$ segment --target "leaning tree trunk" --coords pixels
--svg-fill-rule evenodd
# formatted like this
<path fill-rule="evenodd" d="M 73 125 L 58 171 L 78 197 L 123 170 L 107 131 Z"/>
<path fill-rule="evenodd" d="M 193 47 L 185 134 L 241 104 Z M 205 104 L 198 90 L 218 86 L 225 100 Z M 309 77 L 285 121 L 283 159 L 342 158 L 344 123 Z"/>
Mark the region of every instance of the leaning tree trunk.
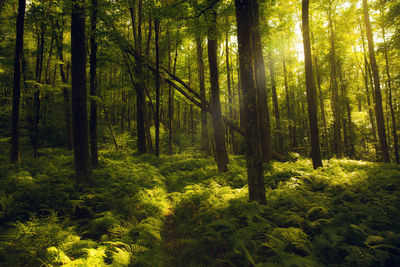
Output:
<path fill-rule="evenodd" d="M 77 184 L 79 185 L 83 183 L 93 183 L 93 178 L 89 150 L 87 113 L 87 102 L 86 79 L 86 59 L 85 36 L 85 19 L 84 0 L 72 0 L 71 25 L 71 67 L 72 89 L 72 115 L 73 131 L 74 153 L 75 172 Z"/>
<path fill-rule="evenodd" d="M 228 157 L 226 148 L 225 144 L 224 127 L 222 120 L 221 106 L 220 101 L 219 76 L 218 72 L 217 51 L 217 43 L 216 28 L 217 22 L 216 20 L 217 16 L 215 12 L 214 12 L 211 19 L 210 24 L 208 40 L 208 54 L 210 75 L 211 91 L 212 103 L 211 101 L 212 115 L 211 113 L 212 118 L 213 132 L 215 144 L 216 159 L 219 172 L 225 172 L 229 169 L 227 167 L 228 161 Z"/>
<path fill-rule="evenodd" d="M 14 69 L 13 89 L 12 108 L 12 118 L 11 151 L 11 162 L 16 163 L 20 162 L 19 141 L 19 122 L 20 102 L 20 98 L 21 68 L 22 63 L 23 41 L 24 21 L 26 1 L 24 0 L 19 0 L 18 5 L 18 13 L 16 27 L 16 44 L 15 48 Z"/>
<path fill-rule="evenodd" d="M 263 158 L 261 148 L 261 144 L 257 102 L 257 91 L 253 66 L 252 61 L 253 60 L 251 42 L 251 33 L 252 26 L 249 19 L 252 15 L 250 2 L 243 0 L 235 0 L 236 12 L 239 59 L 240 77 L 243 102 L 243 113 L 244 117 L 242 122 L 245 129 L 246 154 L 249 196 L 250 201 L 256 201 L 262 204 L 266 204 L 265 187 L 263 173 Z M 257 29 L 252 30 L 257 32 Z"/>
<path fill-rule="evenodd" d="M 320 149 L 319 134 L 317 112 L 317 95 L 313 73 L 311 51 L 309 31 L 309 0 L 302 0 L 302 29 L 304 50 L 305 66 L 306 83 L 309 120 L 311 140 L 311 155 L 313 163 L 313 168 L 316 169 L 322 166 L 321 154 Z"/>
<path fill-rule="evenodd" d="M 386 135 L 384 120 L 384 116 L 383 112 L 381 91 L 380 87 L 379 72 L 375 56 L 373 37 L 371 27 L 368 10 L 367 0 L 363 0 L 363 8 L 364 20 L 366 27 L 366 32 L 368 43 L 369 54 L 370 58 L 370 62 L 373 75 L 374 85 L 375 109 L 377 127 L 380 146 L 379 160 L 386 162 L 390 162 L 389 151 Z"/>

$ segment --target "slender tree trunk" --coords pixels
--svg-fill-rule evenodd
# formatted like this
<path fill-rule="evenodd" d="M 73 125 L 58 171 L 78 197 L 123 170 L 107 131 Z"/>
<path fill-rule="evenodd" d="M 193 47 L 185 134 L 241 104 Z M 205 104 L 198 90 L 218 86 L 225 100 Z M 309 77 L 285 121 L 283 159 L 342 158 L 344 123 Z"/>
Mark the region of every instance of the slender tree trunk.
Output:
<path fill-rule="evenodd" d="M 395 156 L 396 163 L 400 163 L 399 155 L 398 138 L 397 129 L 397 125 L 394 108 L 393 102 L 391 80 L 389 65 L 388 53 L 387 44 L 385 38 L 385 29 L 382 23 L 382 36 L 384 43 L 384 53 L 386 69 L 386 74 L 388 79 L 387 83 L 388 91 L 389 105 L 391 117 L 392 125 L 392 131 L 394 144 Z"/>
<path fill-rule="evenodd" d="M 33 155 L 36 159 L 38 157 L 39 137 L 40 106 L 41 102 L 40 97 L 40 90 L 39 85 L 41 81 L 43 67 L 44 47 L 46 27 L 42 21 L 40 27 L 40 31 L 38 28 L 37 37 L 36 64 L 35 71 L 35 76 L 36 82 L 34 95 L 33 100 L 33 116 L 29 115 L 29 120 L 31 128 L 32 133 L 31 134 L 31 139 L 33 151 Z M 45 15 L 43 15 L 43 21 Z"/>
<path fill-rule="evenodd" d="M 203 50 L 202 45 L 202 41 L 200 35 L 201 34 L 197 34 L 196 39 L 197 62 L 197 65 L 199 81 L 200 95 L 203 102 L 206 98 L 205 79 L 204 71 Z M 204 151 L 207 155 L 211 155 L 209 140 L 207 121 L 207 112 L 204 108 L 201 111 L 201 145 L 202 151 Z"/>
<path fill-rule="evenodd" d="M 316 169 L 322 166 L 321 154 L 320 149 L 319 134 L 317 112 L 317 94 L 315 85 L 315 81 L 313 75 L 312 61 L 310 40 L 309 31 L 309 0 L 302 0 L 302 28 L 303 38 L 305 65 L 306 78 L 307 96 L 308 107 L 309 121 L 311 140 L 311 155 L 313 163 L 313 168 Z"/>
<path fill-rule="evenodd" d="M 366 27 L 366 32 L 368 43 L 370 62 L 374 80 L 375 111 L 380 147 L 379 160 L 386 162 L 390 162 L 389 152 L 386 135 L 385 126 L 384 121 L 385 123 L 382 105 L 382 99 L 380 86 L 379 73 L 378 67 L 376 61 L 375 55 L 373 38 L 369 16 L 368 9 L 367 0 L 363 0 L 363 8 L 364 20 Z"/>
<path fill-rule="evenodd" d="M 216 29 L 217 23 L 217 16 L 215 12 L 212 15 L 208 38 L 208 56 L 209 62 L 210 78 L 212 98 L 211 106 L 212 110 L 212 119 L 214 139 L 216 148 L 216 155 L 218 170 L 220 172 L 225 172 L 229 169 L 227 167 L 228 161 L 228 157 L 225 144 L 224 130 L 224 126 L 222 120 L 221 106 L 220 101 L 219 76 L 218 72 L 217 51 L 217 33 Z"/>
<path fill-rule="evenodd" d="M 279 152 L 282 152 L 284 149 L 284 142 L 282 134 L 282 128 L 281 124 L 279 107 L 276 89 L 275 75 L 274 68 L 274 64 L 272 59 L 271 57 L 269 66 L 271 83 L 272 93 L 272 97 L 274 109 L 275 121 L 275 129 L 277 141 L 277 147 Z"/>
<path fill-rule="evenodd" d="M 339 99 L 337 79 L 336 66 L 335 43 L 335 38 L 333 26 L 332 15 L 332 0 L 329 0 L 328 20 L 330 35 L 330 41 L 331 45 L 330 50 L 330 61 L 331 67 L 330 78 L 331 84 L 332 98 L 331 102 L 333 113 L 334 147 L 334 151 L 337 157 L 341 158 L 343 153 L 343 149 L 341 131 L 340 116 L 341 118 L 340 112 Z"/>
<path fill-rule="evenodd" d="M 318 94 L 319 98 L 320 112 L 322 121 L 324 136 L 324 141 L 325 145 L 324 146 L 326 150 L 325 152 L 328 156 L 330 154 L 329 149 L 329 138 L 327 129 L 327 125 L 326 121 L 324 103 L 324 99 L 322 94 L 321 83 L 321 79 L 318 66 L 318 61 L 316 55 L 315 58 L 315 65 L 316 75 L 318 87 Z"/>
<path fill-rule="evenodd" d="M 11 148 L 11 163 L 20 163 L 19 140 L 19 123 L 20 103 L 21 69 L 23 49 L 23 41 L 24 23 L 26 0 L 18 0 L 18 12 L 16 26 L 16 44 L 15 49 L 14 68 L 13 87 L 12 110 Z"/>
<path fill-rule="evenodd" d="M 139 154 L 145 153 L 147 152 L 146 141 L 145 116 L 146 118 L 145 102 L 145 98 L 143 85 L 142 68 L 142 63 L 138 60 L 136 60 L 135 72 L 139 80 L 136 84 L 137 102 L 136 100 L 137 106 L 137 145 Z M 142 39 L 141 29 L 142 19 L 142 8 L 143 0 L 139 0 L 139 6 L 138 10 L 139 14 L 138 17 L 137 38 L 135 46 L 136 46 L 136 50 L 141 57 Z"/>
<path fill-rule="evenodd" d="M 168 152 L 171 156 L 172 152 L 172 130 L 173 124 L 173 98 L 171 85 L 169 85 L 168 88 Z M 167 33 L 168 53 L 168 70 L 171 71 L 171 42 L 170 35 L 169 24 L 167 24 Z"/>
<path fill-rule="evenodd" d="M 271 130 L 269 113 L 268 100 L 267 96 L 266 87 L 265 67 L 264 63 L 261 43 L 261 39 L 259 29 L 259 12 L 258 5 L 256 0 L 250 0 L 251 23 L 251 35 L 252 53 L 254 56 L 254 65 L 255 85 L 257 89 L 257 101 L 258 109 L 257 109 L 260 128 L 261 148 L 264 162 L 269 162 L 272 158 L 271 135 Z"/>
<path fill-rule="evenodd" d="M 68 79 L 64 67 L 65 65 L 63 55 L 63 31 L 60 26 L 58 21 L 56 21 L 57 30 L 56 41 L 57 50 L 58 58 L 61 63 L 59 65 L 61 79 L 63 84 L 63 88 L 64 112 L 65 125 L 66 133 L 67 149 L 72 151 L 73 147 L 73 142 L 72 121 L 70 95 L 68 84 Z"/>
<path fill-rule="evenodd" d="M 286 103 L 286 115 L 288 122 L 288 135 L 290 143 L 291 148 L 293 148 L 291 143 L 293 130 L 293 121 L 291 109 L 291 101 L 290 96 L 288 83 L 287 76 L 286 64 L 285 51 L 283 47 L 282 54 L 283 52 L 282 62 L 283 66 L 284 82 L 285 93 Z"/>
<path fill-rule="evenodd" d="M 160 65 L 159 44 L 159 19 L 155 19 L 155 38 L 156 60 L 156 102 L 155 123 L 155 154 L 158 158 L 160 153 L 159 148 L 159 138 L 160 118 L 159 119 L 160 112 L 160 71 L 159 67 Z"/>
<path fill-rule="evenodd" d="M 85 36 L 85 18 L 84 1 L 80 0 L 72 0 L 71 25 L 71 66 L 72 88 L 72 114 L 74 150 L 75 173 L 78 186 L 83 183 L 93 183 L 93 177 L 90 158 L 88 135 L 87 108 L 86 75 L 86 59 Z"/>
<path fill-rule="evenodd" d="M 231 120 L 233 119 L 232 96 L 231 81 L 231 77 L 230 72 L 231 74 L 230 64 L 229 51 L 228 32 L 226 32 L 225 39 L 225 44 L 226 52 L 225 50 L 226 60 L 227 80 L 228 95 L 229 115 L 229 119 Z M 230 126 L 228 135 L 230 136 L 230 142 L 232 150 L 233 151 L 234 151 L 233 146 L 234 148 L 234 131 Z"/>
<path fill-rule="evenodd" d="M 266 204 L 265 187 L 263 173 L 263 157 L 261 149 L 260 129 L 259 125 L 257 101 L 257 90 L 252 60 L 251 34 L 251 30 L 258 31 L 251 26 L 250 19 L 252 15 L 251 5 L 249 1 L 241 0 L 235 0 L 237 27 L 238 44 L 239 52 L 239 62 L 241 87 L 243 100 L 244 116 L 243 125 L 245 129 L 246 155 L 249 195 L 250 201 L 256 201 L 261 204 Z"/>
<path fill-rule="evenodd" d="M 90 94 L 93 98 L 97 96 L 97 42 L 96 38 L 97 24 L 97 12 L 98 4 L 97 0 L 91 0 L 91 18 L 90 47 Z M 98 166 L 98 155 L 97 132 L 97 103 L 95 99 L 91 99 L 90 104 L 90 123 L 89 121 L 90 129 L 90 139 L 91 159 L 92 167 L 95 168 Z"/>

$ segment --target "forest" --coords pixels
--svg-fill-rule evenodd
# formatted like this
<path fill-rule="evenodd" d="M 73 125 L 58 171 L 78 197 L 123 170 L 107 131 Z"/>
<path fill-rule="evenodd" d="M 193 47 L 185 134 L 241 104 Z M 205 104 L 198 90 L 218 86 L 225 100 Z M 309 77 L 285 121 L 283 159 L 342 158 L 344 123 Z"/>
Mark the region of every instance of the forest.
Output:
<path fill-rule="evenodd" d="M 0 266 L 298 266 L 400 266 L 400 164 L 399 151 L 400 87 L 400 1 L 393 0 L 89 0 L 0 0 Z"/>

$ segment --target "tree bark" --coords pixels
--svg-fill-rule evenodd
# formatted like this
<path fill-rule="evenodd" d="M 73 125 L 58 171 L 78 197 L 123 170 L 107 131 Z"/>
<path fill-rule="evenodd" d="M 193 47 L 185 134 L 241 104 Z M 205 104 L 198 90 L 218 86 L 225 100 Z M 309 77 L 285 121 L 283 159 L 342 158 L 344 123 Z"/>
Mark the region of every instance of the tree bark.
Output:
<path fill-rule="evenodd" d="M 225 144 L 224 127 L 222 120 L 221 106 L 220 101 L 219 76 L 218 72 L 217 51 L 217 33 L 216 29 L 217 23 L 217 15 L 214 11 L 211 18 L 209 29 L 208 40 L 208 54 L 210 75 L 210 79 L 212 100 L 211 104 L 212 112 L 212 118 L 213 132 L 215 144 L 216 155 L 218 170 L 220 172 L 225 172 L 229 169 L 227 167 L 228 161 L 228 157 L 226 148 Z"/>
<path fill-rule="evenodd" d="M 319 134 L 317 112 L 317 94 L 315 85 L 315 81 L 313 75 L 312 61 L 310 40 L 309 31 L 309 0 L 302 0 L 302 28 L 304 51 L 305 73 L 306 77 L 307 97 L 308 107 L 309 121 L 311 141 L 311 155 L 313 163 L 313 168 L 316 169 L 322 166 L 321 154 L 320 149 Z"/>
<path fill-rule="evenodd" d="M 400 163 L 399 154 L 398 139 L 397 128 L 397 124 L 396 120 L 392 94 L 391 78 L 389 64 L 388 53 L 387 44 L 385 38 L 385 29 L 382 23 L 382 36 L 384 43 L 384 54 L 386 69 L 386 74 L 388 79 L 387 81 L 389 104 L 390 111 L 392 124 L 392 130 L 394 145 L 395 159 L 397 164 L 399 164 Z"/>
<path fill-rule="evenodd" d="M 265 67 L 264 63 L 261 43 L 261 39 L 259 29 L 259 11 L 258 7 L 257 0 L 250 0 L 251 10 L 251 36 L 252 52 L 254 56 L 254 65 L 255 85 L 257 89 L 258 112 L 258 116 L 260 128 L 261 148 L 264 162 L 269 162 L 272 158 L 271 135 L 271 130 L 269 112 L 268 101 L 266 89 L 266 84 Z"/>
<path fill-rule="evenodd" d="M 59 66 L 61 79 L 63 84 L 63 88 L 62 89 L 63 93 L 64 109 L 64 114 L 66 134 L 67 147 L 68 151 L 73 149 L 73 142 L 72 121 L 71 108 L 70 93 L 68 87 L 68 79 L 64 68 L 65 62 L 64 64 L 63 49 L 63 31 L 60 26 L 58 21 L 56 21 L 57 31 L 56 38 L 56 42 L 58 58 L 60 62 Z"/>
<path fill-rule="evenodd" d="M 91 0 L 91 14 L 90 21 L 91 19 L 90 45 L 90 94 L 93 98 L 97 96 L 97 39 L 96 41 L 97 16 L 98 0 Z M 89 124 L 90 128 L 90 141 L 91 159 L 92 167 L 95 168 L 98 166 L 98 155 L 97 132 L 97 100 L 92 98 L 90 101 L 90 120 Z"/>
<path fill-rule="evenodd" d="M 160 113 L 160 71 L 159 67 L 160 65 L 159 44 L 159 19 L 155 18 L 155 38 L 156 60 L 156 101 L 155 122 L 155 154 L 158 158 L 160 153 L 159 144 L 159 137 L 160 119 L 159 117 Z"/>
<path fill-rule="evenodd" d="M 366 27 L 366 32 L 368 43 L 369 54 L 371 67 L 373 75 L 374 85 L 375 109 L 376 120 L 379 140 L 380 146 L 380 151 L 378 159 L 384 162 L 390 162 L 389 152 L 386 135 L 385 127 L 385 123 L 382 104 L 382 99 L 380 86 L 379 73 L 378 67 L 376 61 L 375 55 L 373 38 L 369 16 L 367 0 L 363 0 L 363 8 L 364 20 Z"/>
<path fill-rule="evenodd" d="M 16 26 L 16 44 L 15 49 L 14 68 L 13 87 L 12 110 L 12 118 L 11 141 L 11 163 L 20 163 L 19 138 L 19 134 L 20 126 L 19 122 L 20 106 L 20 97 L 21 71 L 23 48 L 23 43 L 24 23 L 26 0 L 18 0 L 18 12 Z"/>
<path fill-rule="evenodd" d="M 248 0 L 235 0 L 237 27 L 239 58 L 240 77 L 243 103 L 243 124 L 246 134 L 244 138 L 247 146 L 246 153 L 247 170 L 249 193 L 249 197 L 250 201 L 256 201 L 261 204 L 266 204 L 265 188 L 263 172 L 263 157 L 261 149 L 261 145 L 259 121 L 259 114 L 257 104 L 257 87 L 254 79 L 255 75 L 253 67 L 253 59 L 251 43 L 251 30 L 258 31 L 251 26 L 250 20 L 252 13 L 251 6 Z"/>
<path fill-rule="evenodd" d="M 83 183 L 93 183 L 93 177 L 90 158 L 89 149 L 88 133 L 87 110 L 86 72 L 86 58 L 85 35 L 85 19 L 84 0 L 72 0 L 71 25 L 71 67 L 72 89 L 72 116 L 73 130 L 74 152 L 75 173 L 77 184 L 79 185 Z"/>
<path fill-rule="evenodd" d="M 332 97 L 331 103 L 333 112 L 334 147 L 334 151 L 337 157 L 341 159 L 343 152 L 343 148 L 341 132 L 340 115 L 339 97 L 338 90 L 337 78 L 336 67 L 335 42 L 335 38 L 333 26 L 332 15 L 332 0 L 329 0 L 328 21 L 328 25 L 330 33 L 330 63 L 331 67 L 330 78 L 331 85 Z"/>
<path fill-rule="evenodd" d="M 202 99 L 206 99 L 206 93 L 205 84 L 204 79 L 205 81 L 204 68 L 203 54 L 202 41 L 200 36 L 199 33 L 196 37 L 197 64 L 199 81 L 200 95 Z M 211 155 L 209 140 L 207 116 L 207 112 L 203 108 L 201 111 L 201 145 L 202 151 L 204 151 L 207 155 Z"/>
<path fill-rule="evenodd" d="M 274 67 L 274 63 L 272 59 L 273 58 L 270 58 L 269 67 L 271 83 L 272 95 L 273 104 L 274 108 L 275 124 L 275 131 L 277 143 L 277 148 L 280 153 L 284 150 L 284 142 L 282 134 L 282 129 L 280 117 L 280 113 L 277 95 L 276 88 L 275 76 Z"/>

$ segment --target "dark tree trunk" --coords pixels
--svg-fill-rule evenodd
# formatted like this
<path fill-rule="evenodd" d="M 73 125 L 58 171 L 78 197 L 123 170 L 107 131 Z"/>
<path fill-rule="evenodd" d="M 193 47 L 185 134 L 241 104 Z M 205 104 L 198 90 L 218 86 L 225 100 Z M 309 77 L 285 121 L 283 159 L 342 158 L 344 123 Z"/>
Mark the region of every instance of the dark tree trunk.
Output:
<path fill-rule="evenodd" d="M 75 173 L 78 186 L 79 184 L 86 183 L 93 183 L 93 178 L 89 150 L 87 111 L 86 71 L 86 58 L 85 35 L 85 18 L 84 1 L 80 0 L 72 0 L 71 25 L 71 67 L 72 89 L 72 116 L 73 130 L 74 152 Z"/>
<path fill-rule="evenodd" d="M 98 4 L 97 0 L 91 0 L 91 21 L 90 44 L 90 94 L 93 98 L 97 96 L 97 42 L 96 38 L 97 18 L 97 12 Z M 90 139 L 91 159 L 92 167 L 95 168 L 98 166 L 98 155 L 97 132 L 97 104 L 96 99 L 91 99 L 90 104 Z"/>
<path fill-rule="evenodd" d="M 366 27 L 366 32 L 368 43 L 370 62 L 373 75 L 374 83 L 375 109 L 376 120 L 379 140 L 380 146 L 379 160 L 386 162 L 390 162 L 389 152 L 386 135 L 385 127 L 385 123 L 382 105 L 382 99 L 380 86 L 379 73 L 378 67 L 376 61 L 375 55 L 373 38 L 369 16 L 368 9 L 367 0 L 363 0 L 363 8 L 364 20 Z"/>
<path fill-rule="evenodd" d="M 385 29 L 383 25 L 382 26 L 382 35 L 385 47 L 384 48 L 384 53 L 386 69 L 386 74 L 388 79 L 387 83 L 388 91 L 389 105 L 391 117 L 392 125 L 392 130 L 394 145 L 395 159 L 398 164 L 400 163 L 399 154 L 398 139 L 397 128 L 397 124 L 395 115 L 395 111 L 393 106 L 392 87 L 390 71 L 389 66 L 388 52 L 387 45 L 385 38 Z"/>
<path fill-rule="evenodd" d="M 202 101 L 206 99 L 206 93 L 205 84 L 204 79 L 205 81 L 204 68 L 203 54 L 202 41 L 200 36 L 199 33 L 196 37 L 197 64 L 199 81 L 200 95 L 202 99 Z M 204 151 L 207 155 L 211 155 L 209 140 L 207 121 L 207 112 L 204 108 L 201 111 L 201 145 L 202 151 Z"/>
<path fill-rule="evenodd" d="M 218 72 L 217 51 L 217 33 L 216 29 L 217 23 L 216 19 L 217 17 L 216 13 L 214 12 L 211 19 L 209 28 L 208 43 L 208 54 L 210 75 L 210 79 L 212 100 L 211 104 L 212 112 L 212 121 L 216 155 L 218 170 L 220 172 L 225 172 L 229 169 L 227 167 L 228 161 L 228 157 L 226 148 L 225 144 L 224 127 L 222 120 L 221 106 L 220 101 L 219 76 Z"/>
<path fill-rule="evenodd" d="M 136 88 L 136 94 L 137 112 L 136 116 L 137 122 L 137 145 L 139 154 L 146 153 L 147 151 L 146 142 L 145 119 L 146 114 L 145 105 L 145 98 L 143 85 L 142 74 L 142 63 L 138 60 L 136 60 L 135 73 L 136 71 L 136 77 L 138 77 L 139 81 L 137 81 L 135 86 Z M 142 0 L 139 0 L 139 14 L 138 18 L 139 18 L 137 29 L 137 38 L 135 44 L 136 51 L 137 51 L 141 57 L 142 37 L 141 33 L 142 5 Z M 133 30 L 136 31 L 136 29 Z"/>
<path fill-rule="evenodd" d="M 172 135 L 173 117 L 173 108 L 172 89 L 170 84 L 168 87 L 168 154 L 172 154 Z M 168 56 L 168 70 L 171 71 L 171 42 L 170 37 L 169 24 L 167 24 L 167 28 Z"/>
<path fill-rule="evenodd" d="M 23 43 L 24 21 L 26 1 L 24 0 L 18 0 L 18 12 L 16 26 L 16 44 L 15 49 L 14 68 L 13 87 L 12 110 L 12 118 L 11 141 L 11 163 L 20 163 L 19 140 L 19 124 L 20 102 L 20 97 L 21 71 L 23 48 Z"/>
<path fill-rule="evenodd" d="M 254 65 L 255 85 L 257 89 L 257 102 L 258 108 L 257 110 L 260 129 L 261 147 L 264 162 L 269 162 L 272 158 L 271 135 L 271 130 L 269 112 L 268 101 L 266 89 L 266 84 L 265 67 L 264 63 L 261 43 L 261 39 L 259 29 L 259 12 L 258 5 L 256 0 L 251 0 L 250 2 L 251 8 L 250 13 L 251 11 L 251 41 L 252 47 L 251 47 L 254 58 Z"/>
<path fill-rule="evenodd" d="M 225 44 L 226 52 L 225 50 L 226 60 L 227 80 L 228 95 L 229 115 L 229 119 L 232 120 L 233 118 L 233 107 L 232 98 L 231 79 L 231 73 L 230 64 L 229 51 L 228 32 L 226 32 L 225 39 Z M 234 130 L 230 127 L 229 126 L 229 131 L 228 133 L 232 150 L 233 152 L 234 150 L 234 142 L 235 144 L 234 137 Z"/>
<path fill-rule="evenodd" d="M 243 102 L 243 113 L 244 117 L 242 122 L 245 129 L 246 154 L 249 196 L 250 201 L 256 201 L 262 204 L 266 204 L 265 188 L 263 172 L 263 158 L 261 148 L 261 144 L 257 102 L 257 91 L 252 60 L 251 34 L 251 30 L 256 31 L 258 29 L 253 29 L 249 19 L 253 15 L 249 1 L 243 0 L 235 0 L 237 25 L 237 34 L 238 38 L 240 78 Z"/>
<path fill-rule="evenodd" d="M 310 40 L 309 31 L 309 0 L 302 0 L 302 28 L 304 51 L 304 55 L 306 82 L 308 108 L 311 142 L 311 155 L 313 163 L 313 168 L 316 169 L 322 166 L 321 154 L 320 149 L 319 134 L 317 112 L 317 94 L 313 74 L 312 61 Z"/>
<path fill-rule="evenodd" d="M 155 18 L 155 38 L 156 60 L 156 101 L 155 122 L 155 154 L 158 158 L 160 152 L 159 149 L 159 138 L 160 118 L 159 119 L 160 112 L 160 71 L 159 67 L 160 65 L 159 44 L 159 20 Z"/>
<path fill-rule="evenodd" d="M 333 139 L 334 145 L 334 151 L 337 157 L 341 159 L 343 152 L 343 148 L 341 132 L 340 115 L 339 97 L 338 90 L 337 78 L 336 67 L 335 42 L 335 38 L 333 26 L 332 15 L 332 5 L 331 0 L 329 0 L 328 21 L 329 25 L 331 47 L 330 48 L 330 61 L 331 67 L 330 78 L 332 94 L 332 98 L 331 102 L 333 113 L 333 119 L 334 141 Z"/>

